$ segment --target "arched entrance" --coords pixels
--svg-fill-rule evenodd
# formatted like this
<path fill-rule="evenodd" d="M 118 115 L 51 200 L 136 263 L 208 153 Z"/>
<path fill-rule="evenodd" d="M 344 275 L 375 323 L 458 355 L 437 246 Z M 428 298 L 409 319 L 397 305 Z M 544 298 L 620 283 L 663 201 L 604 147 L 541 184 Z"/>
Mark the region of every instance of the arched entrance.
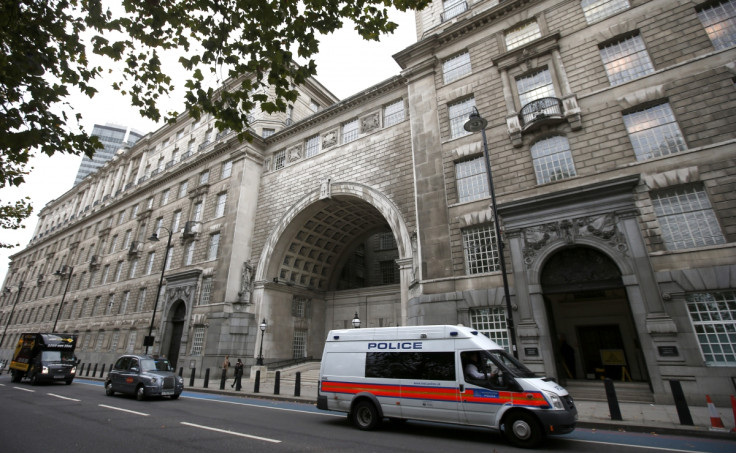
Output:
<path fill-rule="evenodd" d="M 170 336 L 168 351 L 166 355 L 173 367 L 176 367 L 178 359 L 186 314 L 186 304 L 181 300 L 179 300 L 173 304 L 169 312 L 169 320 L 168 320 Z"/>
<path fill-rule="evenodd" d="M 598 379 L 606 377 L 616 380 L 647 381 L 648 377 L 640 343 L 620 271 L 615 262 L 602 252 L 590 247 L 578 246 L 561 249 L 551 256 L 543 266 L 541 274 L 542 289 L 550 322 L 551 336 L 557 343 L 554 349 L 558 375 L 564 379 Z"/>

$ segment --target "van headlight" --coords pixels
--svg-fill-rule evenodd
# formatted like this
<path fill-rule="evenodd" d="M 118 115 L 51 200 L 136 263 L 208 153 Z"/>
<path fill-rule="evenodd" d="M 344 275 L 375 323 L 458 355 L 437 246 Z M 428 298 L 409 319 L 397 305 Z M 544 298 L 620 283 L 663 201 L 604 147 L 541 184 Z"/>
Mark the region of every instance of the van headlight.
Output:
<path fill-rule="evenodd" d="M 73 368 L 72 366 L 71 373 L 71 374 L 75 374 L 76 372 L 76 366 L 74 366 Z"/>
<path fill-rule="evenodd" d="M 547 391 L 543 391 L 543 393 L 548 401 L 554 409 L 563 410 L 564 410 L 564 406 L 560 397 L 555 393 Z"/>

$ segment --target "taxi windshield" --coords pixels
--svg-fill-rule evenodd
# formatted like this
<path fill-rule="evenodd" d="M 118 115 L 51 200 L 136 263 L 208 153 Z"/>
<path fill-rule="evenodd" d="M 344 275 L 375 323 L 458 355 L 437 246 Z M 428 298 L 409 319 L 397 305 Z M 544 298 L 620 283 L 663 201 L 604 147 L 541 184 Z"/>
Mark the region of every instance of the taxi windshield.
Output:
<path fill-rule="evenodd" d="M 141 366 L 143 371 L 172 371 L 169 361 L 165 359 L 142 359 L 141 362 Z"/>

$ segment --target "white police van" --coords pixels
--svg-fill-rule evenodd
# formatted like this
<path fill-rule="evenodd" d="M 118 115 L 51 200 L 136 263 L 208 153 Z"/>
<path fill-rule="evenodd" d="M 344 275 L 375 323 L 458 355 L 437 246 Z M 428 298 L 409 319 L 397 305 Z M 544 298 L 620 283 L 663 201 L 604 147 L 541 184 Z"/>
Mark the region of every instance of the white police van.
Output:
<path fill-rule="evenodd" d="M 488 427 L 503 432 L 514 445 L 533 448 L 548 434 L 564 434 L 573 432 L 578 412 L 567 391 L 550 379 L 538 377 L 494 342 L 474 329 L 460 326 L 425 326 L 334 330 L 329 332 L 322 357 L 317 408 L 346 412 L 355 425 L 362 430 L 374 429 L 385 418 L 397 420 L 413 419 Z M 475 379 L 465 375 L 467 362 L 472 355 L 480 359 L 478 368 L 483 376 Z"/>

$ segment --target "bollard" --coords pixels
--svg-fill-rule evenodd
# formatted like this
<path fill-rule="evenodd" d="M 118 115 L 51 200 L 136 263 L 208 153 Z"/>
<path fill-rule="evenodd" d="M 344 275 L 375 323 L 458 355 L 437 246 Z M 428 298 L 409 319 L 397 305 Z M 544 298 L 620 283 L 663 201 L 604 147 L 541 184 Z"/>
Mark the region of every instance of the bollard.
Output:
<path fill-rule="evenodd" d="M 192 368 L 191 373 L 189 384 L 189 388 L 194 387 L 194 384 L 196 372 L 196 368 Z"/>
<path fill-rule="evenodd" d="M 208 384 L 210 375 L 210 370 L 211 369 L 207 368 L 205 373 L 204 386 L 203 388 L 208 388 Z"/>
<path fill-rule="evenodd" d="M 220 390 L 224 390 L 225 388 L 225 383 L 227 378 L 226 376 L 227 370 L 223 368 L 222 370 L 221 377 L 220 386 Z"/>
<path fill-rule="evenodd" d="M 605 378 L 604 383 L 609 407 L 610 415 L 612 420 L 620 420 L 621 422 L 622 418 L 618 402 L 616 395 L 613 381 L 609 378 Z"/>
<path fill-rule="evenodd" d="M 274 390 L 274 395 L 279 395 L 280 393 L 280 371 L 276 371 L 275 373 Z"/>
<path fill-rule="evenodd" d="M 94 368 L 92 373 L 92 377 L 96 377 L 97 369 L 98 364 L 96 363 L 94 366 Z"/>
<path fill-rule="evenodd" d="M 180 367 L 178 375 L 180 376 L 178 377 L 183 377 L 183 367 Z"/>
<path fill-rule="evenodd" d="M 89 376 L 89 375 L 91 368 L 91 363 L 89 363 L 87 367 L 86 373 L 85 376 Z"/>
<path fill-rule="evenodd" d="M 296 372 L 295 387 L 294 392 L 294 396 L 300 396 L 300 390 L 301 376 L 301 372 Z"/>
<path fill-rule="evenodd" d="M 680 381 L 674 380 L 670 380 L 670 385 L 673 395 L 675 402 L 676 409 L 680 420 L 680 424 L 685 425 L 693 426 L 694 424 L 681 386 Z"/>
<path fill-rule="evenodd" d="M 83 362 L 80 366 L 80 367 L 79 371 L 78 376 L 83 376 L 84 374 L 84 365 L 85 365 Z"/>
<path fill-rule="evenodd" d="M 106 364 L 103 364 L 102 367 L 100 374 L 100 378 L 103 378 L 104 376 L 104 375 Z"/>
<path fill-rule="evenodd" d="M 254 393 L 259 393 L 260 389 L 260 370 L 257 370 L 256 373 L 254 384 Z"/>

